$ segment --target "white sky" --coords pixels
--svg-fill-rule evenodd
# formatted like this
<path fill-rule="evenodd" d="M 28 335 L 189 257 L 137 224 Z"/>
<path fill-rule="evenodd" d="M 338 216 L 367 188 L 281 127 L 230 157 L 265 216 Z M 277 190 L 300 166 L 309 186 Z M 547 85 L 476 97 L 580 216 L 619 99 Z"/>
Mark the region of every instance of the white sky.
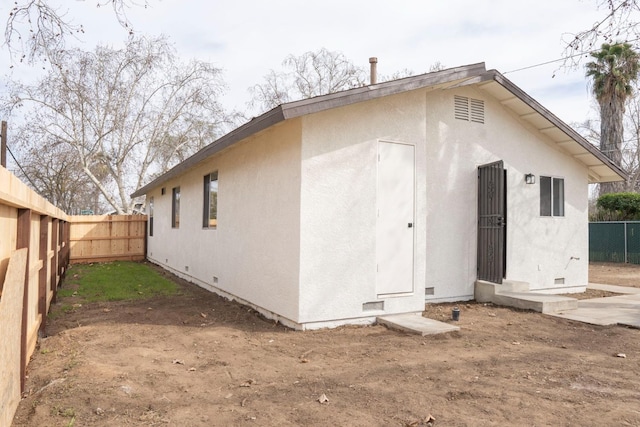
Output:
<path fill-rule="evenodd" d="M 290 54 L 297 55 L 323 47 L 344 53 L 352 62 L 367 69 L 369 56 L 378 56 L 378 73 L 389 74 L 407 68 L 417 74 L 428 71 L 430 65 L 438 61 L 448 68 L 485 61 L 487 69 L 497 69 L 540 103 L 567 123 L 579 122 L 596 115 L 583 68 L 568 72 L 560 68 L 561 62 L 515 72 L 511 71 L 561 58 L 564 46 L 562 38 L 589 27 L 605 13 L 596 9 L 596 0 L 422 0 L 370 1 L 333 0 L 311 1 L 297 0 L 242 1 L 216 0 L 149 0 L 149 8 L 131 8 L 129 17 L 136 31 L 154 35 L 165 34 L 174 42 L 179 53 L 185 60 L 195 57 L 212 63 L 223 70 L 229 89 L 222 102 L 229 108 L 245 111 L 249 87 L 262 81 L 262 77 L 271 69 L 280 70 L 283 59 Z M 73 20 L 86 26 L 81 46 L 89 51 L 99 42 L 121 47 L 127 33 L 117 23 L 110 7 L 96 8 L 97 0 L 49 0 L 59 3 Z M 36 75 L 38 67 L 16 66 L 11 77 Z M 9 59 L 4 45 L 0 54 L 0 75 L 9 73 Z M 0 16 L 7 17 L 10 0 L 1 0 Z"/>

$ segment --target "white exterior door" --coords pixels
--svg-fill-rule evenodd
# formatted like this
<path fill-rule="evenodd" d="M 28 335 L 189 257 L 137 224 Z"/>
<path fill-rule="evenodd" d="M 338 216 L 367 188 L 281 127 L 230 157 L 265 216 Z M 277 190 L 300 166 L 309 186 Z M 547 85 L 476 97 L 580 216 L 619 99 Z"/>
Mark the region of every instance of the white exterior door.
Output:
<path fill-rule="evenodd" d="M 415 146 L 397 143 L 379 142 L 378 147 L 377 204 L 377 238 L 376 242 L 377 256 L 377 275 L 376 290 L 378 295 L 396 294 L 413 292 L 414 260 L 414 220 Z"/>

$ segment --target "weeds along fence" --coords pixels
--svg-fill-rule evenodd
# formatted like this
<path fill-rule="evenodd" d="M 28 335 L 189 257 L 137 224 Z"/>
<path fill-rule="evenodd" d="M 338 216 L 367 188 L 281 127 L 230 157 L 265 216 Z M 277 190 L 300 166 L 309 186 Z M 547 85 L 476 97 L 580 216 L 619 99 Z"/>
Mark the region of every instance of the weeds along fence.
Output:
<path fill-rule="evenodd" d="M 69 217 L 37 194 L 4 168 L 0 166 L 0 426 L 7 426 L 11 424 L 25 386 L 27 364 L 36 347 L 38 335 L 44 331 L 49 307 L 56 297 L 56 293 L 69 262 Z"/>
<path fill-rule="evenodd" d="M 613 221 L 609 222 L 593 222 L 589 224 L 589 261 L 610 262 L 640 264 L 640 221 Z"/>
<path fill-rule="evenodd" d="M 147 217 L 143 215 L 113 215 L 95 216 L 70 216 L 70 263 L 104 262 L 122 260 L 138 261 L 146 259 L 146 225 Z"/>

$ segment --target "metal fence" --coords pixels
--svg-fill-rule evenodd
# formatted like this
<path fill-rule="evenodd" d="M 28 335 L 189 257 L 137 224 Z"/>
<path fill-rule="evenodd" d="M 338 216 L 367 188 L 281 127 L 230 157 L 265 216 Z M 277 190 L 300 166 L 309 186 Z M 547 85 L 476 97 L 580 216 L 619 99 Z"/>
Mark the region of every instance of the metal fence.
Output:
<path fill-rule="evenodd" d="M 640 264 L 640 221 L 618 221 L 614 222 L 593 222 L 589 224 L 589 261 L 612 262 Z"/>

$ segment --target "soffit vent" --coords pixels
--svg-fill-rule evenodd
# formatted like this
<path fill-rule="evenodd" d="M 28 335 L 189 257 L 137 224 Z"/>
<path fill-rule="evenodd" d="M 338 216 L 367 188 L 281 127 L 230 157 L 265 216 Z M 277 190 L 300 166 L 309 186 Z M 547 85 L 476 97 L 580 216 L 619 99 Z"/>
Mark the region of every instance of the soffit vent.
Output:
<path fill-rule="evenodd" d="M 456 119 L 484 124 L 484 101 L 455 95 L 454 98 L 454 115 Z"/>

